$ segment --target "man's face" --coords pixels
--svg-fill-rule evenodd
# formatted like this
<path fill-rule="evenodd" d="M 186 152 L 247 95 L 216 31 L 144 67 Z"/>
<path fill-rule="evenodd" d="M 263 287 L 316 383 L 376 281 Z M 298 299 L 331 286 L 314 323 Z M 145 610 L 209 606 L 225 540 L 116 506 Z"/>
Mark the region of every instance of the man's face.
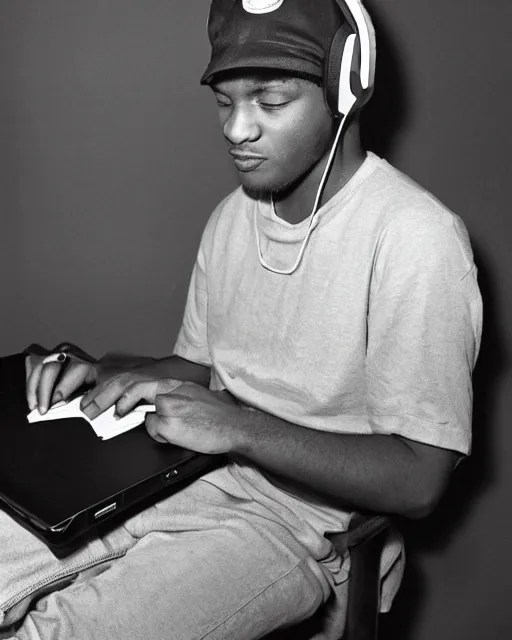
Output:
<path fill-rule="evenodd" d="M 267 72 L 249 72 L 245 70 L 243 74 L 224 76 L 212 85 L 217 102 L 223 133 L 237 169 L 242 186 L 250 192 L 267 191 L 277 192 L 294 186 L 307 178 L 311 170 L 328 152 L 333 139 L 333 121 L 324 102 L 322 89 L 310 81 L 282 75 L 271 75 Z"/>

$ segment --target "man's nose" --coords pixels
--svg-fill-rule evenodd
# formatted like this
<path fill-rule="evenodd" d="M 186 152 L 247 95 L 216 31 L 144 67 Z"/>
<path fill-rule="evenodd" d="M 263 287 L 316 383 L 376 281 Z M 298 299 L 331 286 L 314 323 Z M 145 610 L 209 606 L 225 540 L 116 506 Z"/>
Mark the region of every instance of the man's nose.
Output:
<path fill-rule="evenodd" d="M 230 143 L 234 145 L 240 145 L 248 141 L 256 140 L 259 135 L 259 127 L 253 116 L 251 109 L 243 106 L 238 106 L 233 108 L 223 127 L 223 133 Z"/>

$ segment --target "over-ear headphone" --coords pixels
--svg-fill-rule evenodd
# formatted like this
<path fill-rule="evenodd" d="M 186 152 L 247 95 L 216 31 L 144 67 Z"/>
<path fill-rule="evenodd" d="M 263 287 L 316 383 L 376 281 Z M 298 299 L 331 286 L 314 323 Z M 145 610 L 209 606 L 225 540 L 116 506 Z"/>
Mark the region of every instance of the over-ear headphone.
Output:
<path fill-rule="evenodd" d="M 333 116 L 347 116 L 351 111 L 361 108 L 369 99 L 373 93 L 375 72 L 376 52 L 375 31 L 370 17 L 360 0 L 336 0 L 344 16 L 346 21 L 333 37 L 330 48 L 326 57 L 324 76 L 324 91 L 326 104 Z"/>
<path fill-rule="evenodd" d="M 293 265 L 286 269 L 279 269 L 267 263 L 262 253 L 257 217 L 257 209 L 254 210 L 254 225 L 259 261 L 263 267 L 275 273 L 286 275 L 291 275 L 298 269 L 313 231 L 318 223 L 317 215 L 324 187 L 328 178 L 340 139 L 352 112 L 362 107 L 371 97 L 374 85 L 376 51 L 375 34 L 372 22 L 360 0 L 335 0 L 346 20 L 332 38 L 326 57 L 324 72 L 324 89 L 325 101 L 332 115 L 339 119 L 337 130 L 317 191 L 308 227 Z M 273 10 L 282 3 L 277 0 L 245 0 L 251 4 L 252 11 L 256 12 L 256 4 L 260 12 Z"/>

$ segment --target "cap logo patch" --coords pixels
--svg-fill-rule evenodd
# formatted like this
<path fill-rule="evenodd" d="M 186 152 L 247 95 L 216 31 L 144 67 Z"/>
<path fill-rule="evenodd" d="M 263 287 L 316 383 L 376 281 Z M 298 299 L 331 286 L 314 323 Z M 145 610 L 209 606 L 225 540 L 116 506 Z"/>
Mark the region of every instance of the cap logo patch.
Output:
<path fill-rule="evenodd" d="M 242 0 L 244 9 L 248 12 L 254 14 L 258 14 L 269 13 L 276 10 L 282 5 L 284 0 Z"/>

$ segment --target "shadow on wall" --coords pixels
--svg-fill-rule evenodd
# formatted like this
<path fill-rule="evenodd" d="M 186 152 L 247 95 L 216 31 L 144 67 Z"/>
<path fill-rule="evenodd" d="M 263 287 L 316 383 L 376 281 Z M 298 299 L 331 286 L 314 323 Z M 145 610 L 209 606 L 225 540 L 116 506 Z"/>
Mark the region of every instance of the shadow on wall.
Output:
<path fill-rule="evenodd" d="M 496 397 L 500 379 L 509 365 L 509 355 L 506 351 L 500 320 L 500 315 L 492 285 L 494 279 L 486 268 L 484 256 L 480 254 L 477 242 L 473 241 L 475 259 L 479 272 L 479 283 L 485 307 L 485 321 L 480 353 L 473 379 L 474 401 L 472 454 L 456 470 L 446 493 L 434 513 L 424 520 L 401 522 L 399 526 L 405 536 L 408 561 L 403 583 L 391 612 L 382 618 L 382 640 L 397 638 L 404 640 L 412 640 L 416 637 L 415 628 L 424 598 L 424 583 L 417 561 L 423 552 L 444 549 L 464 526 L 472 508 L 483 494 L 493 485 L 494 480 L 492 452 L 493 428 L 497 404 Z"/>
<path fill-rule="evenodd" d="M 371 13 L 377 36 L 377 42 L 378 54 L 376 68 L 375 87 L 373 95 L 368 104 L 361 112 L 361 134 L 363 147 L 390 161 L 393 155 L 393 145 L 396 140 L 398 132 L 405 126 L 407 121 L 408 105 L 404 67 L 399 53 L 378 13 L 372 5 Z"/>
<path fill-rule="evenodd" d="M 475 261 L 479 270 L 479 281 L 485 308 L 485 325 L 479 357 L 473 380 L 474 394 L 473 439 L 472 455 L 457 468 L 446 493 L 434 513 L 424 520 L 397 522 L 405 537 L 407 557 L 407 566 L 403 583 L 391 612 L 381 618 L 380 638 L 384 640 L 414 640 L 417 634 L 417 626 L 425 596 L 425 587 L 418 560 L 424 552 L 445 548 L 463 527 L 472 507 L 483 493 L 492 485 L 494 462 L 491 458 L 498 383 L 508 365 L 500 319 L 492 284 L 494 278 L 486 267 L 485 257 L 478 249 L 478 242 L 472 238 Z M 397 135 L 406 125 L 409 111 L 409 103 L 402 57 L 373 3 L 368 3 L 378 36 L 378 59 L 374 95 L 361 115 L 361 128 L 364 147 L 392 161 Z"/>

